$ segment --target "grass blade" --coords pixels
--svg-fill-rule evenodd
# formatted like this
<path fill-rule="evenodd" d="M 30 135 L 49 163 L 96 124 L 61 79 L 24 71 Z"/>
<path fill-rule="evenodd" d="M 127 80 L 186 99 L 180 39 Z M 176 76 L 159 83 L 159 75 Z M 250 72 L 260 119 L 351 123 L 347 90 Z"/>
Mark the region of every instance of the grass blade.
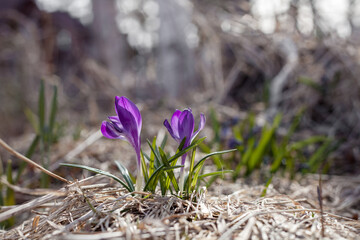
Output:
<path fill-rule="evenodd" d="M 7 187 L 6 190 L 6 195 L 5 204 L 6 206 L 10 206 L 15 205 L 15 193 L 13 189 L 9 187 Z M 8 183 L 13 184 L 12 169 L 12 161 L 8 159 L 6 172 L 7 176 L 7 179 Z M 6 227 L 9 227 L 14 225 L 15 223 L 15 219 L 16 218 L 12 217 L 7 220 L 6 221 Z"/>
<path fill-rule="evenodd" d="M 226 150 L 222 151 L 214 152 L 206 155 L 200 160 L 199 161 L 194 167 L 194 171 L 195 170 L 200 167 L 201 163 L 202 165 L 204 161 L 208 158 L 214 155 L 216 155 L 228 153 L 236 151 L 238 149 L 229 149 L 231 150 Z"/>
<path fill-rule="evenodd" d="M 260 165 L 266 150 L 270 146 L 270 142 L 273 137 L 275 132 L 279 125 L 281 120 L 281 116 L 279 113 L 275 118 L 272 126 L 268 131 L 264 126 L 262 135 L 259 143 L 257 147 L 254 151 L 249 161 L 248 167 L 249 172 L 253 171 L 255 167 Z"/>
<path fill-rule="evenodd" d="M 310 158 L 308 162 L 310 169 L 312 172 L 316 172 L 320 166 L 322 162 L 326 159 L 327 155 L 331 152 L 333 146 L 332 145 L 332 140 L 329 139 L 324 142 Z"/>
<path fill-rule="evenodd" d="M 289 146 L 290 150 L 300 150 L 305 147 L 309 145 L 314 144 L 319 142 L 323 142 L 327 140 L 328 139 L 324 136 L 314 136 L 312 137 L 311 137 L 301 141 L 298 141 Z"/>
<path fill-rule="evenodd" d="M 164 149 L 168 138 L 168 136 L 166 133 L 161 143 L 160 147 L 163 149 Z"/>
<path fill-rule="evenodd" d="M 272 175 L 266 183 L 261 195 L 261 197 L 265 197 L 267 192 L 267 190 L 272 181 L 273 176 Z"/>
<path fill-rule="evenodd" d="M 128 171 L 125 166 L 122 165 L 119 161 L 115 161 L 115 163 L 120 171 L 121 174 L 125 180 L 128 186 L 131 191 L 134 191 L 135 189 L 132 179 Z"/>
<path fill-rule="evenodd" d="M 152 175 L 154 171 L 154 166 L 155 154 L 153 150 L 151 150 L 150 154 L 149 165 L 149 170 L 148 168 L 149 175 Z M 153 139 L 152 145 L 152 149 L 157 149 L 156 148 L 156 135 Z"/>
<path fill-rule="evenodd" d="M 140 153 L 141 163 L 142 173 L 146 183 L 147 179 L 148 181 L 149 176 L 147 171 L 147 167 L 144 156 L 142 150 Z"/>
<path fill-rule="evenodd" d="M 211 176 L 215 176 L 222 175 L 227 173 L 231 173 L 234 171 L 232 170 L 223 170 L 221 171 L 217 171 L 213 172 L 200 175 L 199 176 L 198 178 L 201 180 L 201 179 Z"/>
<path fill-rule="evenodd" d="M 198 145 L 203 141 L 204 141 L 206 137 L 202 138 L 201 138 L 195 141 L 188 147 L 178 152 L 167 161 L 170 163 L 178 159 L 179 157 L 188 152 L 192 149 Z"/>
<path fill-rule="evenodd" d="M 95 173 L 110 177 L 111 178 L 118 182 L 123 186 L 130 192 L 132 192 L 132 190 L 128 187 L 126 183 L 124 183 L 121 179 L 114 175 L 108 172 L 98 169 L 82 165 L 74 164 L 64 163 L 59 164 L 63 166 L 74 167 L 84 169 Z"/>
<path fill-rule="evenodd" d="M 193 190 L 193 185 L 195 185 L 197 183 L 198 175 L 195 170 L 195 174 L 194 175 L 195 158 L 196 148 L 194 148 L 191 155 L 190 162 L 189 172 L 188 179 L 188 184 L 185 189 L 187 189 L 187 193 L 190 194 Z"/>
<path fill-rule="evenodd" d="M 174 174 L 173 171 L 167 171 L 168 177 L 167 181 L 166 186 L 168 186 L 168 182 L 171 181 L 173 185 L 175 192 L 177 192 L 179 191 L 179 187 L 178 185 Z M 166 169 L 172 169 L 173 165 L 170 165 L 167 158 L 165 152 L 161 149 L 163 148 L 159 148 L 159 151 L 161 156 L 162 162 L 165 166 Z M 174 162 L 173 162 L 174 164 L 176 163 Z"/>
<path fill-rule="evenodd" d="M 51 106 L 51 108 L 49 120 L 49 140 L 51 143 L 54 139 L 53 138 L 53 134 L 55 123 L 57 111 L 57 88 L 55 85 L 53 91 L 53 96 Z"/>
<path fill-rule="evenodd" d="M 144 191 L 147 191 L 154 192 L 156 188 L 156 184 L 159 176 L 163 171 L 165 166 L 163 165 L 155 170 L 153 174 L 151 175 L 149 179 L 146 183 L 144 189 Z"/>
<path fill-rule="evenodd" d="M 40 132 L 39 127 L 39 123 L 38 118 L 35 113 L 28 108 L 25 108 L 24 112 L 27 119 L 30 123 L 34 130 L 36 134 L 39 134 Z"/>

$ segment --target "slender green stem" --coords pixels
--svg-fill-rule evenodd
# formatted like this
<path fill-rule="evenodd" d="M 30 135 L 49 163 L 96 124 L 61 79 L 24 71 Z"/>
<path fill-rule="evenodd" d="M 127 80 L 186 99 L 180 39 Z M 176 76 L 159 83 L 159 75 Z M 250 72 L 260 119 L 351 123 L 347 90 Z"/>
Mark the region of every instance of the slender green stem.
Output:
<path fill-rule="evenodd" d="M 182 167 L 180 171 L 179 187 L 179 188 L 180 193 L 181 195 L 184 190 L 184 180 L 185 174 L 184 167 Z"/>
<path fill-rule="evenodd" d="M 142 173 L 141 159 L 140 152 L 135 153 L 137 154 L 137 177 L 135 190 L 137 191 L 141 191 L 142 187 L 143 183 L 142 185 L 143 180 Z"/>
<path fill-rule="evenodd" d="M 139 167 L 138 166 L 137 173 L 136 188 L 134 189 L 138 192 L 139 191 L 141 191 L 142 185 L 142 169 L 143 168 Z"/>

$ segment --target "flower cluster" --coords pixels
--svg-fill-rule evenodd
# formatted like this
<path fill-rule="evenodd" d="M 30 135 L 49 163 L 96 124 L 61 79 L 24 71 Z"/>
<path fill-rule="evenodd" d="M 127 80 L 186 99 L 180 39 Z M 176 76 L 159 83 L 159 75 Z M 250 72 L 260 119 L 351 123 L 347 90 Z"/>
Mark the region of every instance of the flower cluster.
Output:
<path fill-rule="evenodd" d="M 141 151 L 141 142 L 140 136 L 142 125 L 142 118 L 139 110 L 135 104 L 125 97 L 116 97 L 115 99 L 115 110 L 117 115 L 108 117 L 108 121 L 103 121 L 101 127 L 102 134 L 107 138 L 124 140 L 130 143 L 135 151 L 137 159 L 137 174 L 136 183 L 132 176 L 124 166 L 120 162 L 115 161 L 121 173 L 123 179 L 102 170 L 90 167 L 76 164 L 64 164 L 62 165 L 80 168 L 110 177 L 120 183 L 130 192 L 141 191 L 156 192 L 159 187 L 163 196 L 169 191 L 174 194 L 179 193 L 179 197 L 189 197 L 194 190 L 198 189 L 200 180 L 206 177 L 217 175 L 221 175 L 227 171 L 220 171 L 211 173 L 201 174 L 204 161 L 209 157 L 218 154 L 222 154 L 233 150 L 210 153 L 205 156 L 195 164 L 195 156 L 196 148 L 205 138 L 194 140 L 200 131 L 204 128 L 206 120 L 204 115 L 200 113 L 200 122 L 197 130 L 195 131 L 195 122 L 194 117 L 190 108 L 186 109 L 182 111 L 176 110 L 171 117 L 171 121 L 165 120 L 164 125 L 170 134 L 179 144 L 177 151 L 173 156 L 164 152 L 166 141 L 165 137 L 160 147 L 156 145 L 156 136 L 152 142 L 148 141 L 151 152 L 149 156 Z M 185 167 L 186 159 L 190 150 L 192 150 L 188 170 L 185 175 Z M 179 178 L 175 177 L 177 174 L 174 170 L 180 167 L 180 173 Z M 181 165 L 176 165 L 177 161 L 181 156 Z"/>
<path fill-rule="evenodd" d="M 108 117 L 109 121 L 103 121 L 101 127 L 101 131 L 104 136 L 111 139 L 120 139 L 128 141 L 133 147 L 137 156 L 137 162 L 138 176 L 141 176 L 141 161 L 140 134 L 142 126 L 142 120 L 140 112 L 136 105 L 124 96 L 120 97 L 116 96 L 115 101 L 115 110 L 118 116 L 112 116 Z M 188 148 L 200 131 L 204 128 L 206 120 L 204 114 L 200 114 L 200 121 L 198 129 L 194 132 L 195 121 L 191 109 L 189 108 L 182 111 L 177 110 L 172 114 L 171 125 L 167 119 L 164 121 L 164 125 L 167 129 L 172 137 L 180 144 L 185 139 L 183 149 Z M 184 167 L 187 155 L 186 153 L 182 155 L 181 166 L 182 164 L 180 185 L 182 184 L 184 175 Z M 181 186 L 179 190 L 183 190 Z"/>

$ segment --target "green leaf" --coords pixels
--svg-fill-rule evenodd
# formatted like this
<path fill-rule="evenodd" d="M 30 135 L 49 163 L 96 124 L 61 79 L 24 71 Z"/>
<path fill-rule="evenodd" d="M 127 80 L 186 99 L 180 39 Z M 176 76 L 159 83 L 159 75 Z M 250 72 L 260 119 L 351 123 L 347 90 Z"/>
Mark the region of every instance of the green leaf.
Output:
<path fill-rule="evenodd" d="M 272 181 L 273 176 L 271 176 L 268 180 L 266 184 L 265 183 L 265 187 L 262 192 L 261 197 L 265 197 L 267 192 L 267 190 Z"/>
<path fill-rule="evenodd" d="M 289 148 L 291 150 L 300 150 L 307 146 L 320 142 L 326 141 L 327 139 L 327 137 L 321 136 L 315 136 L 311 137 L 301 141 L 298 141 L 290 145 Z"/>
<path fill-rule="evenodd" d="M 182 141 L 180 143 L 178 147 L 177 152 L 178 152 L 182 150 L 184 146 L 186 141 L 186 137 L 184 137 Z"/>
<path fill-rule="evenodd" d="M 188 147 L 178 152 L 173 156 L 169 159 L 168 160 L 169 164 L 170 163 L 176 160 L 181 156 L 187 152 L 188 152 L 192 149 L 198 145 L 203 141 L 204 141 L 206 137 L 202 138 L 201 138 L 195 141 L 193 141 L 193 143 Z"/>
<path fill-rule="evenodd" d="M 118 182 L 130 192 L 132 192 L 135 190 L 130 189 L 129 186 L 116 176 L 108 172 L 98 169 L 82 165 L 74 164 L 64 163 L 59 164 L 63 166 L 74 167 L 83 169 L 102 175 L 107 176 L 113 179 Z"/>
<path fill-rule="evenodd" d="M 252 156 L 255 144 L 256 141 L 254 137 L 253 137 L 249 139 L 247 143 L 247 147 L 245 153 L 243 155 L 241 160 L 242 164 L 248 166 L 249 160 L 251 157 Z"/>
<path fill-rule="evenodd" d="M 151 152 L 159 164 L 161 162 L 160 157 L 161 159 L 160 154 L 157 148 L 156 144 L 154 144 L 154 148 L 151 142 L 147 139 L 147 142 L 150 148 Z"/>
<path fill-rule="evenodd" d="M 161 143 L 160 147 L 163 149 L 164 149 L 168 138 L 168 136 L 166 133 Z"/>
<path fill-rule="evenodd" d="M 270 172 L 274 173 L 280 168 L 283 158 L 284 160 L 285 152 L 282 151 L 284 150 L 280 150 L 276 155 L 274 161 L 271 165 Z"/>
<path fill-rule="evenodd" d="M 143 176 L 143 177 L 146 183 L 147 179 L 148 181 L 149 175 L 148 177 L 147 167 L 144 156 L 142 150 L 140 153 L 141 165 Z"/>
<path fill-rule="evenodd" d="M 163 171 L 165 166 L 163 164 L 161 167 L 157 168 L 146 183 L 144 189 L 144 191 L 147 191 L 154 192 L 156 188 L 157 183 L 159 176 Z"/>
<path fill-rule="evenodd" d="M 165 172 L 162 172 L 159 177 L 160 189 L 163 196 L 168 192 L 166 191 L 170 188 L 169 187 L 167 183 L 167 178 L 166 174 L 163 173 Z"/>
<path fill-rule="evenodd" d="M 131 192 L 135 190 L 134 184 L 130 175 L 128 171 L 125 166 L 122 165 L 119 161 L 115 161 L 115 163 L 120 171 L 121 174 L 125 180 L 128 186 L 131 191 Z"/>
<path fill-rule="evenodd" d="M 187 191 L 188 195 L 189 194 L 193 191 L 195 186 L 196 186 L 198 178 L 199 173 L 201 169 L 201 167 L 197 168 L 199 169 L 197 172 L 197 169 L 194 169 L 195 163 L 195 158 L 196 148 L 194 148 L 192 152 L 190 163 L 189 173 L 188 177 L 189 179 L 189 183 Z"/>
<path fill-rule="evenodd" d="M 152 145 L 152 149 L 150 153 L 149 166 L 149 170 L 148 168 L 149 175 L 152 175 L 154 171 L 154 164 L 155 154 L 153 150 L 154 149 L 156 149 L 156 135 L 153 139 Z"/>
<path fill-rule="evenodd" d="M 15 203 L 15 195 L 14 190 L 8 187 L 7 186 L 6 197 L 6 204 L 7 206 L 14 205 Z M 11 184 L 13 184 L 12 169 L 12 161 L 10 160 L 8 160 L 7 163 L 6 176 L 7 174 L 7 182 Z"/>
<path fill-rule="evenodd" d="M 187 189 L 187 193 L 191 193 L 195 187 L 197 183 L 200 172 L 204 164 L 206 159 L 212 156 L 222 154 L 236 151 L 238 149 L 231 149 L 229 150 L 215 152 L 208 154 L 198 161 L 194 167 L 192 168 L 190 165 L 190 170 L 187 178 L 184 179 L 186 179 L 185 184 L 186 182 L 185 189 Z M 194 156 L 194 152 L 192 157 L 193 158 Z"/>
<path fill-rule="evenodd" d="M 233 173 L 233 170 L 224 170 L 220 171 L 217 171 L 213 172 L 200 175 L 199 174 L 199 178 L 200 180 L 207 177 L 211 176 L 215 176 L 222 175 L 228 173 Z"/>
<path fill-rule="evenodd" d="M 211 152 L 211 148 L 207 145 L 204 143 L 200 143 L 202 144 L 198 144 L 200 145 L 198 146 L 201 151 L 208 154 L 209 153 Z"/>
<path fill-rule="evenodd" d="M 15 205 L 15 193 L 13 189 L 9 187 L 6 188 L 6 193 L 5 204 L 6 206 L 10 206 Z M 8 183 L 13 184 L 14 184 L 12 174 L 12 164 L 11 160 L 8 160 L 7 165 L 7 171 L 6 169 L 7 179 Z M 6 222 L 7 227 L 13 226 L 15 223 L 15 219 L 14 217 L 10 217 Z"/>
<path fill-rule="evenodd" d="M 167 185 L 168 187 L 170 180 L 173 185 L 175 191 L 177 192 L 179 191 L 179 187 L 178 185 L 174 174 L 173 171 L 167 171 L 168 177 L 167 181 L 166 182 L 166 187 Z M 159 148 L 159 150 L 161 157 L 162 163 L 164 164 L 165 168 L 173 167 L 173 165 L 175 164 L 175 160 L 172 165 L 170 165 L 167 158 L 166 157 L 165 152 L 161 149 L 163 148 Z"/>
<path fill-rule="evenodd" d="M 179 168 L 184 167 L 184 165 L 174 165 L 176 166 L 172 166 L 164 167 L 163 170 L 166 171 L 171 171 L 171 170 Z"/>
<path fill-rule="evenodd" d="M 57 88 L 58 87 L 54 86 L 52 102 L 51 104 L 51 108 L 49 120 L 49 133 L 50 137 L 49 141 L 53 141 L 53 135 L 56 117 L 57 109 Z"/>
<path fill-rule="evenodd" d="M 287 144 L 289 141 L 291 137 L 294 133 L 295 131 L 298 127 L 300 123 L 305 110 L 305 109 L 303 106 L 298 112 L 295 117 L 291 124 L 291 125 L 285 138 L 284 137 L 284 142 Z"/>
<path fill-rule="evenodd" d="M 310 166 L 311 172 L 316 172 L 320 166 L 323 161 L 327 159 L 326 158 L 332 150 L 333 146 L 332 145 L 332 140 L 329 139 L 324 142 L 310 158 L 308 162 L 309 166 Z"/>
<path fill-rule="evenodd" d="M 270 145 L 271 139 L 273 138 L 275 131 L 278 127 L 280 123 L 281 119 L 281 115 L 279 113 L 275 118 L 272 126 L 269 131 L 265 126 L 263 129 L 262 135 L 258 145 L 254 151 L 249 161 L 248 168 L 249 172 L 252 172 L 255 168 L 255 167 L 260 165 L 263 159 L 266 149 L 271 146 Z"/>
<path fill-rule="evenodd" d="M 34 130 L 36 134 L 40 134 L 39 126 L 39 122 L 38 118 L 34 112 L 30 109 L 26 107 L 24 111 L 26 117 L 30 123 Z"/>
<path fill-rule="evenodd" d="M 227 150 L 215 152 L 208 154 L 198 161 L 198 163 L 194 166 L 194 170 L 198 169 L 196 168 L 201 168 L 202 165 L 200 164 L 203 164 L 206 159 L 212 156 L 216 155 L 223 154 L 236 151 L 238 149 L 229 149 L 231 150 Z"/>

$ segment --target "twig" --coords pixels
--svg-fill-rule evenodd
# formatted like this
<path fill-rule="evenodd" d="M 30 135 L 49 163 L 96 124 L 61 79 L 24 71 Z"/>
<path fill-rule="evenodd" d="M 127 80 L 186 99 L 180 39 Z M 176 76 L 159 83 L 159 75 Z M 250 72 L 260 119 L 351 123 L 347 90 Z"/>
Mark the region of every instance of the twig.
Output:
<path fill-rule="evenodd" d="M 56 194 L 53 193 L 42 196 L 24 204 L 17 206 L 9 210 L 2 213 L 0 213 L 0 222 L 5 220 L 11 217 L 21 213 L 28 210 L 33 209 L 48 202 L 58 198 L 62 196 L 67 193 L 68 189 L 73 186 L 77 186 L 81 185 L 94 178 L 93 176 L 82 180 L 78 182 L 73 183 L 65 187 L 60 189 Z"/>
<path fill-rule="evenodd" d="M 7 181 L 5 177 L 0 178 L 0 182 L 13 190 L 20 193 L 30 195 L 35 195 L 40 196 L 38 195 L 55 194 L 55 195 L 57 194 L 64 195 L 64 193 L 59 193 L 58 190 L 46 189 L 32 189 L 24 188 L 11 184 Z"/>
<path fill-rule="evenodd" d="M 18 214 L 37 207 L 38 206 L 43 204 L 44 203 L 51 201 L 60 197 L 62 196 L 60 194 L 48 194 L 38 198 L 37 198 L 29 202 L 18 206 L 2 213 L 0 213 L 0 222 L 8 219 Z M 59 189 L 59 193 L 63 192 L 60 190 Z M 63 191 L 64 193 L 65 191 L 65 190 Z"/>
<path fill-rule="evenodd" d="M 36 168 L 37 168 L 46 174 L 52 177 L 64 182 L 68 184 L 72 183 L 71 182 L 60 176 L 56 174 L 49 171 L 38 164 L 34 162 L 30 159 L 21 154 L 12 148 L 7 144 L 0 138 L 0 145 L 8 151 L 8 152 L 16 157 L 21 160 L 26 162 Z"/>

